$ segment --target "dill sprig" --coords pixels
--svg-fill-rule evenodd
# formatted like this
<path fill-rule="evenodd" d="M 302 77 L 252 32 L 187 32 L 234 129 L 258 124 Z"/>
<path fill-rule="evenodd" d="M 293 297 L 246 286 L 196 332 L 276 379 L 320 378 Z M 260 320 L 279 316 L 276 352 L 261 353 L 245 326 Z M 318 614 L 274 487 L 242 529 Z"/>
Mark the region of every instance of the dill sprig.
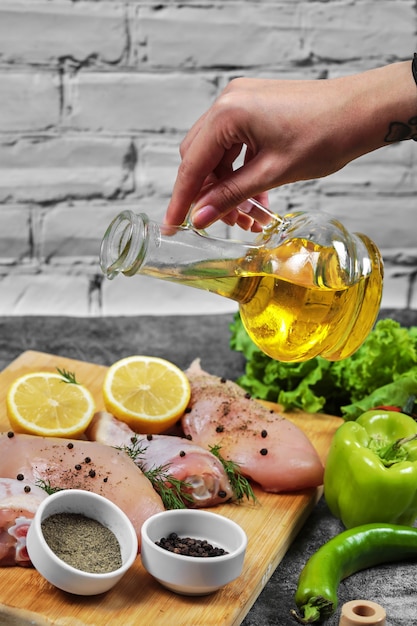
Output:
<path fill-rule="evenodd" d="M 130 440 L 130 445 L 116 446 L 116 449 L 120 450 L 126 453 L 137 465 L 141 466 L 141 459 L 143 459 L 145 453 L 148 446 L 143 446 L 142 442 L 134 435 Z M 139 468 L 142 469 L 142 467 Z"/>
<path fill-rule="evenodd" d="M 56 369 L 63 379 L 63 382 L 68 383 L 75 384 L 79 384 L 77 380 L 76 381 L 76 377 L 75 373 L 67 371 L 68 370 L 62 369 L 61 369 L 57 367 Z"/>
<path fill-rule="evenodd" d="M 193 504 L 193 497 L 184 490 L 189 486 L 189 484 L 176 478 L 169 473 L 169 464 L 164 466 L 159 466 L 149 470 L 142 470 L 162 499 L 165 508 L 170 509 L 176 509 L 187 508 L 186 504 L 188 503 Z"/>
<path fill-rule="evenodd" d="M 147 447 L 136 437 L 131 437 L 131 445 L 125 445 L 117 448 L 126 453 L 135 463 L 141 470 L 151 483 L 153 487 L 160 496 L 166 509 L 171 509 L 186 508 L 186 502 L 193 503 L 193 499 L 191 495 L 186 492 L 187 488 L 190 487 L 189 483 L 179 480 L 169 473 L 169 464 L 159 466 L 152 469 L 146 469 L 143 459 Z"/>
<path fill-rule="evenodd" d="M 49 495 L 51 495 L 57 492 L 62 490 L 62 488 L 58 487 L 52 487 L 49 481 L 46 481 L 42 479 L 38 478 L 37 480 L 36 478 L 35 484 L 36 486 L 41 488 L 42 489 Z"/>
<path fill-rule="evenodd" d="M 231 485 L 237 501 L 241 501 L 245 496 L 247 500 L 250 500 L 256 503 L 257 500 L 250 483 L 242 474 L 239 468 L 239 465 L 233 461 L 225 459 L 220 453 L 221 445 L 209 446 L 210 452 L 221 462 Z"/>

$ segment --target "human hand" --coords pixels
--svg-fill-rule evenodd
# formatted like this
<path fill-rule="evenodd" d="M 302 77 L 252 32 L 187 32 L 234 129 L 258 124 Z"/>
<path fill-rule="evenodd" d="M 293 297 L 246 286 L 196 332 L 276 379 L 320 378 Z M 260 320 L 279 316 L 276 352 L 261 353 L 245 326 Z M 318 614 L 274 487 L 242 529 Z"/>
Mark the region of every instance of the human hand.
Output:
<path fill-rule="evenodd" d="M 330 106 L 329 81 L 283 81 L 252 79 L 237 79 L 232 81 L 212 106 L 195 124 L 182 142 L 180 150 L 182 159 L 166 216 L 167 223 L 181 224 L 193 202 L 192 219 L 196 228 L 203 228 L 220 218 L 230 224 L 238 223 L 242 228 L 257 230 L 265 223 L 263 216 L 246 200 L 252 196 L 260 203 L 267 205 L 267 190 L 282 184 L 326 175 L 346 164 L 332 134 L 327 115 Z M 244 149 L 243 165 L 235 171 L 232 166 Z"/>
<path fill-rule="evenodd" d="M 239 78 L 231 81 L 211 107 L 194 125 L 183 140 L 180 149 L 182 159 L 165 219 L 168 224 L 182 224 L 193 204 L 190 216 L 195 228 L 204 228 L 219 219 L 246 229 L 259 230 L 262 226 L 262 216 L 246 200 L 252 197 L 267 206 L 267 191 L 283 184 L 323 177 L 335 172 L 357 157 L 388 143 L 387 134 L 390 123 L 394 120 L 408 121 L 410 115 L 415 115 L 415 86 L 408 62 L 402 62 L 351 76 L 326 80 L 272 80 Z M 234 170 L 234 162 L 244 150 L 243 165 Z"/>

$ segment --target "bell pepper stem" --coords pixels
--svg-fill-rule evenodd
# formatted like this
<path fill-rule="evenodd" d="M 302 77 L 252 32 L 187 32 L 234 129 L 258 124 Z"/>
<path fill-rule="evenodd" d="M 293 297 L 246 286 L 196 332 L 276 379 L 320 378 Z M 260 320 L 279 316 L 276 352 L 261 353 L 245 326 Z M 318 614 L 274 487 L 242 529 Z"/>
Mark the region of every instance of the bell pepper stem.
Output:
<path fill-rule="evenodd" d="M 417 439 L 417 434 L 406 437 L 400 438 L 390 445 L 384 449 L 379 451 L 379 456 L 385 465 L 392 465 L 405 458 L 398 454 L 401 450 L 403 445 Z"/>

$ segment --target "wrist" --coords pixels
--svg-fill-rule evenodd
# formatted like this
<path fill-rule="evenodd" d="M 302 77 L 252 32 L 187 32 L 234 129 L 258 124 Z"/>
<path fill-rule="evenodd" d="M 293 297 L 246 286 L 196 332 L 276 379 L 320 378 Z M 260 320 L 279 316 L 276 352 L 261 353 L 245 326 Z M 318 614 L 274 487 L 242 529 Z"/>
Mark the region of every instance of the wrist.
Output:
<path fill-rule="evenodd" d="M 388 144 L 417 137 L 417 85 L 414 79 L 411 60 L 392 64 L 356 75 L 340 79 L 344 83 L 345 105 L 347 113 L 347 122 L 349 130 L 346 140 L 347 144 L 346 148 L 351 154 L 352 159 Z"/>

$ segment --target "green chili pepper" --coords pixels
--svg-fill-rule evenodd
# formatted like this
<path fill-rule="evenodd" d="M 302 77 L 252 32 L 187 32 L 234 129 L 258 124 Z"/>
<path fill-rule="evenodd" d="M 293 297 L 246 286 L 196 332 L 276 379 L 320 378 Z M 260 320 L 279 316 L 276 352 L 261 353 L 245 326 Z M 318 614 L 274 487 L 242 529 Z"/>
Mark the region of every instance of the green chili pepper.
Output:
<path fill-rule="evenodd" d="M 331 512 L 342 521 L 346 528 L 376 522 L 412 525 L 417 517 L 417 424 L 410 416 L 394 411 L 375 410 L 366 412 L 355 421 L 342 424 L 334 435 L 326 462 L 324 478 L 324 496 Z"/>
<path fill-rule="evenodd" d="M 291 614 L 299 624 L 309 624 L 324 621 L 335 612 L 338 602 L 338 588 L 341 581 L 351 575 L 361 570 L 381 564 L 408 559 L 417 558 L 417 528 L 407 526 L 388 524 L 368 524 L 344 531 L 319 548 L 309 559 L 300 574 L 295 599 L 299 613 L 292 609 Z"/>

